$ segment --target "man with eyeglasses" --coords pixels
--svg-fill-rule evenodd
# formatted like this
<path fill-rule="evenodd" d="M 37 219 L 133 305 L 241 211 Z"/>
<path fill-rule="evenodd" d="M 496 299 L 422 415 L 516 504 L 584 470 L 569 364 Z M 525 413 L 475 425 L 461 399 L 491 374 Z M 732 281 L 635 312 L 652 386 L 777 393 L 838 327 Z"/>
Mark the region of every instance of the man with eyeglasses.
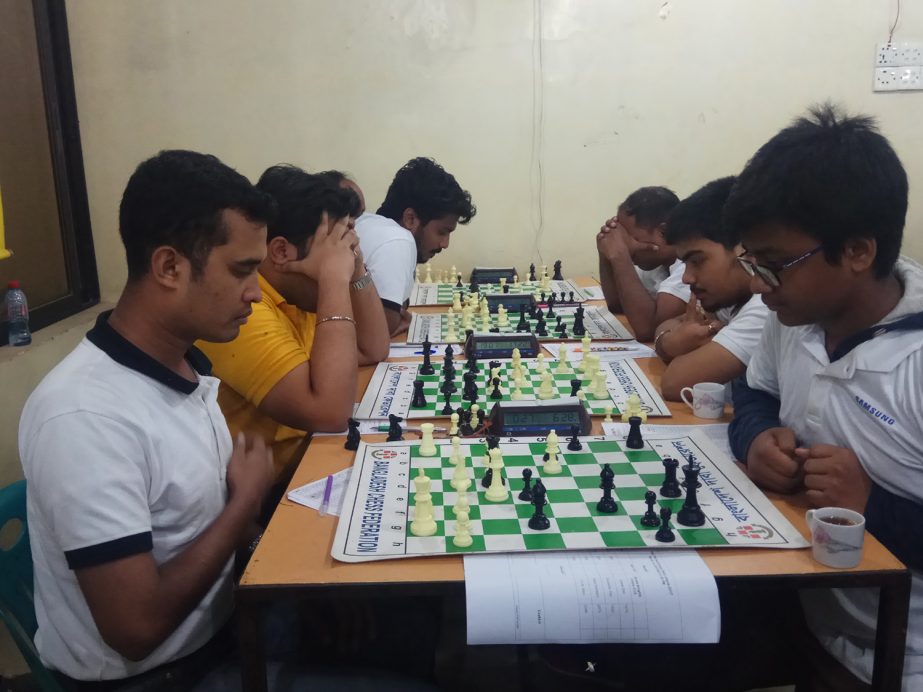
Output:
<path fill-rule="evenodd" d="M 759 343 L 768 311 L 760 296 L 751 292 L 749 275 L 736 262 L 741 248 L 738 234 L 722 223 L 722 211 L 735 181 L 735 177 L 726 177 L 709 183 L 679 203 L 668 218 L 665 233 L 667 242 L 675 248 L 680 261 L 684 264 L 683 281 L 692 291 L 685 315 L 669 320 L 658 326 L 654 342 L 658 354 L 668 365 L 661 378 L 661 390 L 666 399 L 677 401 L 682 389 L 703 381 L 727 383 L 745 373 L 751 355 Z"/>
<path fill-rule="evenodd" d="M 772 312 L 747 370 L 746 385 L 735 386 L 735 418 L 730 433 L 732 447 L 758 485 L 777 492 L 803 492 L 812 506 L 842 506 L 865 514 L 867 529 L 914 572 L 904 664 L 904 689 L 923 689 L 923 532 L 917 531 L 923 507 L 923 267 L 899 256 L 908 197 L 907 177 L 896 154 L 870 118 L 845 116 L 826 104 L 777 134 L 755 154 L 740 176 L 725 207 L 725 222 L 739 231 L 746 251 L 738 260 L 751 277 L 751 286 Z M 828 653 L 866 684 L 871 678 L 878 605 L 877 590 L 866 589 L 811 590 L 801 595 L 807 623 L 823 647 L 811 657 L 828 687 L 851 690 Z"/>

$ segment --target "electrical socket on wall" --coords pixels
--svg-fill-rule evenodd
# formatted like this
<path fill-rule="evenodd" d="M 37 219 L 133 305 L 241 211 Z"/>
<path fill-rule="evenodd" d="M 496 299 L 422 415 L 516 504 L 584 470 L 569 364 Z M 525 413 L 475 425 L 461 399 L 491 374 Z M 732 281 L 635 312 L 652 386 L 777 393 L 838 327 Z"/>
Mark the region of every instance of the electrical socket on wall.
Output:
<path fill-rule="evenodd" d="M 919 90 L 923 89 L 923 42 L 914 41 L 880 43 L 876 47 L 873 90 L 877 92 L 888 91 L 896 91 Z"/>

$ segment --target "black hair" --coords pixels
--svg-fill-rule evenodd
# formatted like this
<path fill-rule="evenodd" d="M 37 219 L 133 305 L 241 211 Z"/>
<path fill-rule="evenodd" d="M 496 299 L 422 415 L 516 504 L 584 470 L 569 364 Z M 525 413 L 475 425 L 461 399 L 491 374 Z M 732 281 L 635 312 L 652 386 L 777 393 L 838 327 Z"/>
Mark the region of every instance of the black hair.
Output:
<path fill-rule="evenodd" d="M 332 170 L 324 171 L 316 174 L 326 180 L 334 186 L 343 188 L 352 198 L 349 215 L 353 217 L 357 217 L 363 212 L 362 201 L 357 193 L 351 188 L 343 187 L 343 181 L 352 180 L 350 176 L 343 172 L 338 170 L 330 169 Z"/>
<path fill-rule="evenodd" d="M 165 150 L 140 164 L 129 179 L 122 197 L 119 210 L 119 231 L 126 253 L 129 280 L 139 279 L 149 271 L 151 257 L 155 249 L 162 246 L 170 246 L 190 261 L 194 278 L 200 274 L 213 247 L 227 243 L 228 235 L 222 219 L 223 211 L 230 209 L 238 211 L 252 222 L 267 222 L 272 218 L 274 207 L 271 199 L 259 191 L 243 176 L 213 156 L 185 150 Z"/>
<path fill-rule="evenodd" d="M 459 216 L 459 224 L 467 224 L 475 215 L 477 210 L 472 202 L 470 193 L 461 188 L 454 177 L 431 158 L 419 157 L 411 160 L 397 172 L 377 213 L 400 223 L 405 209 L 412 208 L 423 224 L 450 214 Z"/>
<path fill-rule="evenodd" d="M 256 186 L 275 200 L 277 207 L 276 218 L 268 224 L 267 240 L 281 236 L 301 250 L 305 251 L 307 240 L 315 234 L 323 213 L 327 212 L 331 220 L 338 220 L 352 215 L 355 193 L 340 187 L 324 175 L 309 173 L 291 164 L 280 164 L 268 168 L 260 177 Z"/>
<path fill-rule="evenodd" d="M 731 250 L 740 242 L 738 234 L 723 224 L 722 211 L 736 179 L 733 175 L 715 180 L 710 182 L 682 201 L 674 208 L 666 222 L 665 237 L 668 244 L 673 245 L 690 238 L 699 237 L 718 243 Z"/>
<path fill-rule="evenodd" d="M 788 226 L 814 237 L 822 244 L 827 262 L 838 263 L 847 241 L 858 238 L 873 238 L 878 245 L 873 269 L 877 278 L 884 278 L 890 273 L 899 255 L 907 207 L 908 183 L 905 171 L 897 155 L 870 117 L 844 115 L 839 108 L 828 103 L 811 108 L 808 116 L 797 119 L 762 146 L 744 168 L 725 207 L 725 223 L 743 234 L 769 224 Z"/>
<path fill-rule="evenodd" d="M 619 206 L 619 210 L 633 217 L 639 227 L 647 229 L 655 229 L 665 222 L 669 215 L 679 202 L 677 195 L 668 188 L 660 186 L 650 186 L 640 188 L 629 195 Z"/>

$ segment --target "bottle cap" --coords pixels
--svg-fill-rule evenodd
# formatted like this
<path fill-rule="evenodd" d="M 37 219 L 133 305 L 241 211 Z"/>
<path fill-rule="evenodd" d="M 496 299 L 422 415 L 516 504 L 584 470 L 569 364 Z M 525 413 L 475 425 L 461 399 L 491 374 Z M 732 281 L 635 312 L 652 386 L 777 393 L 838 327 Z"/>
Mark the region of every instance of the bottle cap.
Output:
<path fill-rule="evenodd" d="M 20 288 L 20 284 L 19 280 L 10 280 L 8 283 L 8 288 L 11 289 L 18 289 Z"/>

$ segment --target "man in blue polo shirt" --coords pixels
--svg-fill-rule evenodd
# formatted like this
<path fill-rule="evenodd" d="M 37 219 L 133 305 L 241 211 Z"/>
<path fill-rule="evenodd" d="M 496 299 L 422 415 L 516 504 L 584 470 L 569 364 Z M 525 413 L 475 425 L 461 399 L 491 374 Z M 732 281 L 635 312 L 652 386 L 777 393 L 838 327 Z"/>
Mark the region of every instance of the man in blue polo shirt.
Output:
<path fill-rule="evenodd" d="M 749 474 L 762 487 L 781 492 L 803 491 L 814 506 L 844 506 L 864 514 L 868 530 L 914 571 L 904 666 L 904 690 L 923 690 L 923 533 L 918 530 L 923 508 L 923 267 L 899 257 L 908 196 L 907 177 L 897 155 L 869 118 L 845 117 L 832 107 L 824 105 L 780 132 L 759 150 L 743 170 L 725 206 L 725 222 L 739 230 L 746 251 L 739 260 L 772 313 L 747 370 L 746 385 L 735 387 L 736 418 L 730 431 L 735 454 L 747 463 Z M 823 647 L 863 682 L 871 681 L 878 603 L 878 591 L 870 589 L 808 590 L 801 595 L 807 623 Z"/>

